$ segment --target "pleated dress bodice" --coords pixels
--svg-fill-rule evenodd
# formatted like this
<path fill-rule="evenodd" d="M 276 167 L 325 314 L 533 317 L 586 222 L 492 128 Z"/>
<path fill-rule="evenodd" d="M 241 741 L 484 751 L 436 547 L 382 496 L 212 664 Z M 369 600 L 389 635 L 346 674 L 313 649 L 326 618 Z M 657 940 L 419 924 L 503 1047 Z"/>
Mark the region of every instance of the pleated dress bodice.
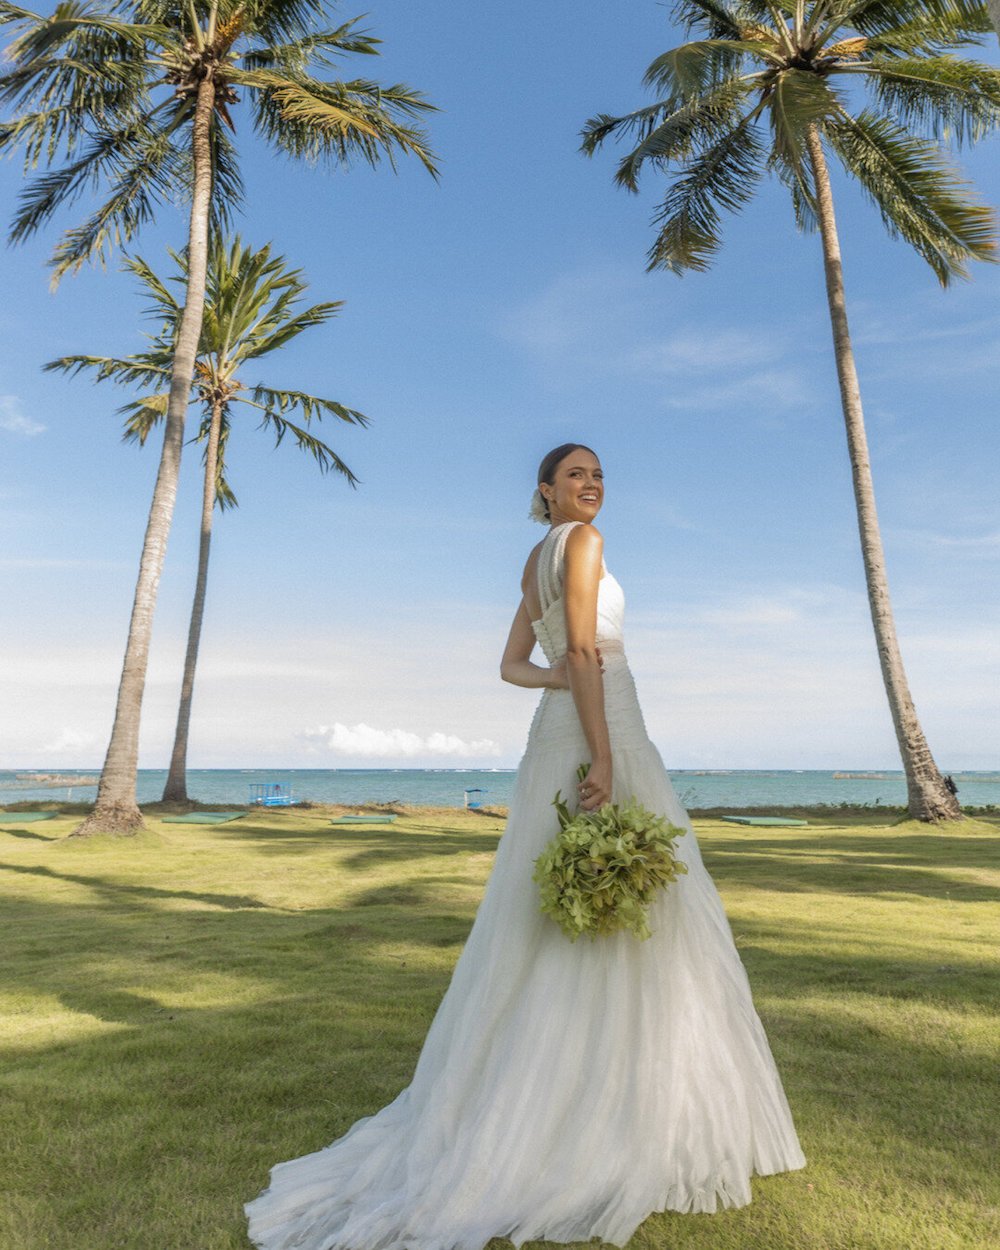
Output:
<path fill-rule="evenodd" d="M 542 615 L 532 623 L 536 638 L 549 664 L 555 663 L 566 654 L 567 640 L 563 590 L 563 574 L 566 543 L 571 530 L 581 522 L 568 522 L 553 527 L 543 541 L 537 564 L 537 579 L 542 611 Z M 623 645 L 624 594 L 620 585 L 607 569 L 602 559 L 602 575 L 598 590 L 596 641 L 601 644 Z"/>
<path fill-rule="evenodd" d="M 602 575 L 598 588 L 596 642 L 600 649 L 603 667 L 604 712 L 613 742 L 622 745 L 640 745 L 647 741 L 647 734 L 634 683 L 625 654 L 623 634 L 625 600 L 622 587 L 602 562 Z M 567 649 L 567 632 L 563 591 L 566 542 L 573 528 L 582 522 L 569 522 L 553 527 L 543 541 L 536 570 L 542 615 L 532 623 L 536 639 L 550 665 L 565 657 Z M 580 753 L 580 763 L 590 760 L 589 751 L 571 691 L 565 689 L 545 689 L 529 730 L 528 750 L 541 752 L 562 751 L 574 744 Z"/>

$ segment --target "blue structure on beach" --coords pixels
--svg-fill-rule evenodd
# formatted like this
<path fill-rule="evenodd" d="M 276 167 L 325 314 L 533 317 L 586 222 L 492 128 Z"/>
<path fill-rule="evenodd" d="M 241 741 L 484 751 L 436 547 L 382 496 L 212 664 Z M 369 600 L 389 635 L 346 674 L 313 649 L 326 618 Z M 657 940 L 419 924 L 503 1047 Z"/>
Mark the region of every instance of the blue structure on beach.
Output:
<path fill-rule="evenodd" d="M 269 783 L 252 783 L 249 787 L 249 802 L 251 806 L 276 807 L 291 806 L 296 802 L 289 788 L 284 787 L 279 783 L 267 782 Z"/>

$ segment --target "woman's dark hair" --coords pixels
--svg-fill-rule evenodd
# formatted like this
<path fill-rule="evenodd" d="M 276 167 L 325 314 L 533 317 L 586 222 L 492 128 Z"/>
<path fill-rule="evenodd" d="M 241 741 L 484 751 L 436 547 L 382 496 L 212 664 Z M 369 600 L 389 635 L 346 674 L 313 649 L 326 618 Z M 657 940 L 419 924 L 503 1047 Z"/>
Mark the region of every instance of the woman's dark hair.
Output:
<path fill-rule="evenodd" d="M 583 444 L 565 443 L 548 452 L 539 465 L 537 482 L 539 486 L 543 483 L 552 485 L 559 465 L 568 455 L 577 450 L 584 450 L 597 458 L 592 449 Z M 550 516 L 548 502 L 542 494 L 546 518 Z"/>

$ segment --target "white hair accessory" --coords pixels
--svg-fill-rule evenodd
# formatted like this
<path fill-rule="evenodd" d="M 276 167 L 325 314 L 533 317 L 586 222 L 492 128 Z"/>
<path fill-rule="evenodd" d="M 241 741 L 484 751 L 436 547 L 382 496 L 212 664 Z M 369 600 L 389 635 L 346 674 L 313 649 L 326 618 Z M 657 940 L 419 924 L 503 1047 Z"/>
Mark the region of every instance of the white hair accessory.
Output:
<path fill-rule="evenodd" d="M 529 512 L 529 516 L 534 520 L 540 523 L 550 525 L 550 518 L 547 511 L 546 502 L 540 491 L 537 487 L 532 496 Z"/>

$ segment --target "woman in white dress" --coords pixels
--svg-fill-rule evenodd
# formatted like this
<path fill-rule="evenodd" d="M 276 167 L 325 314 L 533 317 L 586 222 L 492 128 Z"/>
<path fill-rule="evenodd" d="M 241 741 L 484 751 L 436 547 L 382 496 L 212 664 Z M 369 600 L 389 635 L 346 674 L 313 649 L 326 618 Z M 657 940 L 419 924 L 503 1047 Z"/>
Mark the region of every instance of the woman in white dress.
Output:
<path fill-rule="evenodd" d="M 702 863 L 691 824 L 645 728 L 622 644 L 623 594 L 602 559 L 602 539 L 593 524 L 605 496 L 601 466 L 591 449 L 567 443 L 543 459 L 531 512 L 551 528 L 527 560 L 519 604 L 501 664 L 504 680 L 544 690 L 530 730 L 505 828 L 475 921 L 426 1037 L 411 1083 L 389 1104 L 325 1148 L 273 1167 L 269 1188 L 246 1206 L 251 1240 L 262 1250 L 479 1250 L 489 1239 L 627 1242 L 644 1217 L 655 1211 L 712 1212 L 751 1201 L 750 1177 L 800 1168 L 805 1164 L 784 1093 L 717 890 Z M 533 862 L 558 829 L 552 796 L 572 793 L 580 763 L 591 763 L 578 798 L 583 809 L 633 798 L 685 830 L 675 847 L 688 872 L 658 894 L 648 913 L 652 936 L 643 942 L 627 931 L 573 942 L 541 909 Z M 548 665 L 530 661 L 537 641 Z"/>

